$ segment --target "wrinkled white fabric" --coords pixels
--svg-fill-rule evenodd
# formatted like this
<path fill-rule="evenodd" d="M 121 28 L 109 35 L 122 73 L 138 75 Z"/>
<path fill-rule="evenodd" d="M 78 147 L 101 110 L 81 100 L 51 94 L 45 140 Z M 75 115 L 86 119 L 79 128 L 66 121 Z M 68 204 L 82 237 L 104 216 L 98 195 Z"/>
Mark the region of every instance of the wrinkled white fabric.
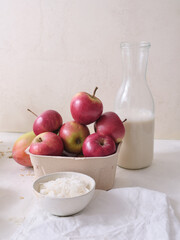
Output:
<path fill-rule="evenodd" d="M 162 193 L 138 187 L 133 188 L 125 188 L 113 189 L 109 191 L 97 190 L 96 189 L 94 197 L 86 209 L 75 215 L 67 217 L 60 217 L 54 216 L 40 209 L 36 204 L 31 211 L 24 222 L 19 228 L 16 233 L 12 236 L 11 240 L 62 240 L 74 240 L 78 239 L 83 240 L 85 239 L 90 240 L 166 240 L 180 240 L 180 224 L 176 217 L 167 197 L 164 193 Z"/>

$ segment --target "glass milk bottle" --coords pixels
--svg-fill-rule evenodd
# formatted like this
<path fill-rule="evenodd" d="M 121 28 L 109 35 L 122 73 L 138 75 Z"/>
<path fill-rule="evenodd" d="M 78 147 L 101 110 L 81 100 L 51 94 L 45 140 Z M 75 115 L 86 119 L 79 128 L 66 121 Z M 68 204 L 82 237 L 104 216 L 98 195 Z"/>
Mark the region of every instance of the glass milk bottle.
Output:
<path fill-rule="evenodd" d="M 126 132 L 123 141 L 118 161 L 118 166 L 129 169 L 139 169 L 147 167 L 151 165 L 153 158 L 154 132 L 154 104 L 152 96 L 146 80 L 146 73 L 148 57 L 148 52 L 150 47 L 150 43 L 146 42 L 134 43 L 125 43 L 121 43 L 122 56 L 123 70 L 123 78 L 122 85 L 117 94 L 115 105 L 115 110 L 122 120 L 127 118 L 127 120 L 124 124 Z"/>

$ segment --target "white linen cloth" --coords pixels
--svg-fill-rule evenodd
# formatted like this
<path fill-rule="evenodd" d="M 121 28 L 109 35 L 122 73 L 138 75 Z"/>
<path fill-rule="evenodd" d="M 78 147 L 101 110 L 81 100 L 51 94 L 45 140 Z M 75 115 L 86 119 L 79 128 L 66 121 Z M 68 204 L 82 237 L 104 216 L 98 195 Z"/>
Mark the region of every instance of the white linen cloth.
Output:
<path fill-rule="evenodd" d="M 72 216 L 66 217 L 60 217 L 54 216 L 40 209 L 37 204 L 35 204 L 24 222 L 15 233 L 10 240 L 73 240 L 78 239 L 83 240 L 87 239 L 88 240 L 180 240 L 180 224 L 176 217 L 168 199 L 166 194 L 138 187 L 133 188 L 120 188 L 107 191 L 100 190 L 96 190 L 94 197 L 89 205 L 82 211 Z"/>

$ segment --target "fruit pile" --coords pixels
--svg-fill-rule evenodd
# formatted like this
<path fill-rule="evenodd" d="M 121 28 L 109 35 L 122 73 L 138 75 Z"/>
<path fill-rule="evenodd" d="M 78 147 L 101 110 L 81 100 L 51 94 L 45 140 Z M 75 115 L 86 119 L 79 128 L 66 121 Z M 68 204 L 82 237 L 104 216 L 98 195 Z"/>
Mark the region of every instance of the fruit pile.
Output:
<path fill-rule="evenodd" d="M 122 140 L 125 134 L 124 124 L 116 113 L 112 112 L 107 112 L 103 113 L 103 105 L 100 99 L 95 96 L 97 90 L 97 86 L 92 95 L 85 92 L 79 92 L 71 99 L 70 108 L 71 114 L 74 120 L 73 121 L 69 121 L 63 124 L 62 116 L 56 110 L 47 110 L 37 117 L 37 114 L 33 126 L 33 131 L 22 135 L 14 144 L 12 154 L 15 161 L 25 166 L 31 166 L 29 155 L 24 152 L 27 147 L 29 147 L 29 152 L 33 154 L 42 155 L 58 156 L 95 157 L 106 156 L 115 153 L 118 145 Z M 91 124 L 94 123 L 94 131 L 91 135 L 87 125 Z M 27 109 L 30 111 L 34 114 L 31 110 Z"/>

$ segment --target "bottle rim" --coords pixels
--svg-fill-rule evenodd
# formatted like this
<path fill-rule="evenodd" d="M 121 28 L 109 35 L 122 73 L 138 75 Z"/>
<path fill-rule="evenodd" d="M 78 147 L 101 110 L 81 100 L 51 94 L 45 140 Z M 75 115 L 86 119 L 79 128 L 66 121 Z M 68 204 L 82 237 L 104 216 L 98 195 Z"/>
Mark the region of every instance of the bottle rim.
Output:
<path fill-rule="evenodd" d="M 138 48 L 137 47 L 141 48 L 143 48 L 141 47 L 146 48 L 151 46 L 150 42 L 144 41 L 140 41 L 142 42 L 121 42 L 120 45 L 121 48 L 136 48 L 134 47 Z"/>

